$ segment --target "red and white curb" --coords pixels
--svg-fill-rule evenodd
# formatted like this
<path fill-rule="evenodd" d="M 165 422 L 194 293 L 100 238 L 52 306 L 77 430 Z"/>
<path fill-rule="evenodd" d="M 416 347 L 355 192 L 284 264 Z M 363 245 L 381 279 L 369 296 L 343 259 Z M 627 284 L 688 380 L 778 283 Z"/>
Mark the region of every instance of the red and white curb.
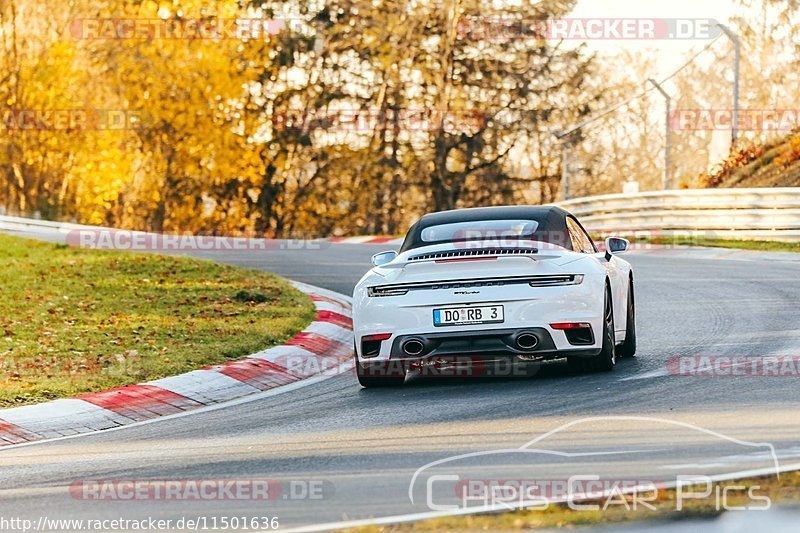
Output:
<path fill-rule="evenodd" d="M 353 342 L 351 306 L 347 298 L 331 291 L 292 281 L 294 286 L 311 297 L 316 307 L 316 318 L 309 326 L 284 345 L 271 348 L 247 357 L 179 375 L 152 381 L 40 404 L 0 410 L 0 447 L 111 429 L 242 398 L 320 375 L 341 372 L 351 358 Z"/>

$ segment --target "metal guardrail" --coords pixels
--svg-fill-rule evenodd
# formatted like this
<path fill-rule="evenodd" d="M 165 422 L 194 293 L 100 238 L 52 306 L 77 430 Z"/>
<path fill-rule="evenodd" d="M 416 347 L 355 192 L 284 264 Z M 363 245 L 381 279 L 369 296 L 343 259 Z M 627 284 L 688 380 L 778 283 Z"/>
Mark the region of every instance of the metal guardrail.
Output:
<path fill-rule="evenodd" d="M 674 190 L 628 194 L 616 194 L 574 199 L 556 204 L 575 214 L 589 231 L 601 235 L 615 234 L 631 236 L 653 234 L 668 236 L 679 235 L 699 236 L 713 238 L 800 241 L 800 188 L 698 189 Z M 47 230 L 64 234 L 79 229 L 112 229 L 75 224 L 0 215 L 0 230 L 10 231 Z"/>
<path fill-rule="evenodd" d="M 57 222 L 28 218 L 0 215 L 0 230 L 19 232 L 23 232 L 27 230 L 46 230 L 54 232 L 67 233 L 72 230 L 89 229 L 111 229 L 64 222 Z"/>
<path fill-rule="evenodd" d="M 669 236 L 674 235 L 690 235 L 714 238 L 800 241 L 800 187 L 794 188 L 692 189 L 625 194 L 617 194 L 575 199 L 556 204 L 575 214 L 589 231 L 603 235 L 612 233 L 626 235 L 653 233 Z"/>

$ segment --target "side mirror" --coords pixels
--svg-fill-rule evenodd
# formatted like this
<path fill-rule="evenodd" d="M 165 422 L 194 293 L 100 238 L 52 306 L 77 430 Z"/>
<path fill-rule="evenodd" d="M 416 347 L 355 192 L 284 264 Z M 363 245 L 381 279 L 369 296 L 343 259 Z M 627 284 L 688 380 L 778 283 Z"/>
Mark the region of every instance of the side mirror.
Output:
<path fill-rule="evenodd" d="M 394 260 L 399 254 L 395 251 L 385 251 L 379 253 L 372 256 L 372 264 L 375 266 L 381 266 L 386 264 Z"/>
<path fill-rule="evenodd" d="M 630 242 L 626 239 L 617 237 L 610 237 L 605 239 L 606 256 L 609 260 L 611 255 L 623 254 L 629 251 L 630 246 Z"/>

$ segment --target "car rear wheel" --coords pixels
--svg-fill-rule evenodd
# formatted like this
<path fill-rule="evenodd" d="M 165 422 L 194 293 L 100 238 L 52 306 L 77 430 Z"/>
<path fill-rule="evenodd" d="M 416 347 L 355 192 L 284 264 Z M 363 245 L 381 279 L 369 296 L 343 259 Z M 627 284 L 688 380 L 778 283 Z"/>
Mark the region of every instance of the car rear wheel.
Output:
<path fill-rule="evenodd" d="M 616 364 L 615 332 L 614 325 L 613 310 L 610 292 L 607 287 L 606 291 L 604 307 L 604 322 L 603 341 L 601 351 L 598 355 L 590 358 L 568 357 L 568 366 L 574 371 L 580 373 L 608 371 L 612 371 Z"/>
<path fill-rule="evenodd" d="M 634 288 L 632 280 L 631 279 L 629 287 L 629 294 L 627 304 L 626 335 L 625 340 L 618 348 L 618 350 L 620 357 L 631 357 L 635 356 L 637 345 L 635 319 L 635 311 Z"/>

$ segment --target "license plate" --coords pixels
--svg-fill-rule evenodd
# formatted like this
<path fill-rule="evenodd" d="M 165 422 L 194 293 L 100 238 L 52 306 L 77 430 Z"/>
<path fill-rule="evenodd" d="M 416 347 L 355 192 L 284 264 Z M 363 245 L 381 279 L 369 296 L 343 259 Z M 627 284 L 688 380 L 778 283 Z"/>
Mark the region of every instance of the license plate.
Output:
<path fill-rule="evenodd" d="M 502 305 L 496 306 L 480 306 L 456 308 L 438 309 L 433 309 L 433 320 L 434 326 L 462 325 L 473 324 L 500 323 L 504 321 L 504 310 Z"/>

